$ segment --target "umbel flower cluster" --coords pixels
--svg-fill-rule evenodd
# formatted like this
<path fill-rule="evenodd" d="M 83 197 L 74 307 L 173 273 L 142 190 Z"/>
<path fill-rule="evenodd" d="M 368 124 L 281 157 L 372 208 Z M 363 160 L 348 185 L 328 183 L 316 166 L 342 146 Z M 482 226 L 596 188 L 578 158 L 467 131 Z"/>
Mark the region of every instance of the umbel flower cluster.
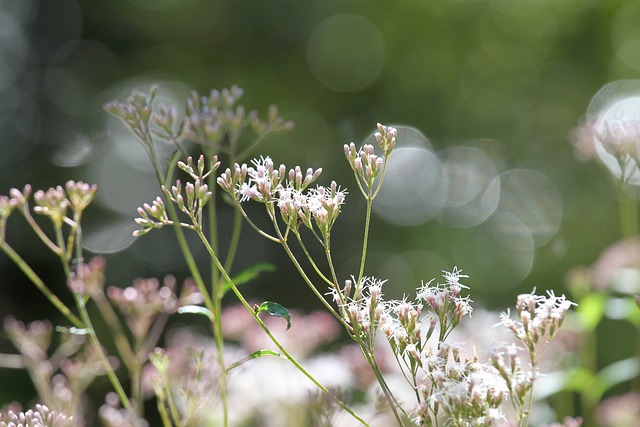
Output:
<path fill-rule="evenodd" d="M 517 298 L 517 322 L 504 313 L 500 322 L 513 334 L 514 343 L 498 350 L 484 362 L 478 356 L 464 357 L 463 346 L 449 341 L 452 332 L 472 310 L 464 275 L 457 267 L 443 275 L 444 282 L 423 282 L 413 299 L 385 300 L 383 290 L 386 281 L 365 275 L 372 209 L 398 138 L 397 128 L 378 124 L 374 136 L 377 146 L 346 144 L 343 151 L 366 206 L 360 264 L 349 280 L 340 279 L 331 253 L 331 233 L 345 205 L 347 191 L 337 183 L 317 184 L 323 169 L 279 166 L 267 155 L 245 162 L 251 152 L 269 135 L 292 128 L 272 106 L 265 121 L 238 104 L 242 91 L 235 87 L 201 96 L 193 92 L 186 103 L 184 118 L 179 120 L 176 107 L 156 105 L 156 87 L 147 94 L 135 91 L 126 102 L 112 101 L 104 109 L 121 119 L 147 151 L 157 178 L 161 195 L 137 209 L 137 238 L 162 227 L 172 227 L 191 276 L 179 289 L 175 278 L 135 280 L 127 287 L 106 286 L 106 259 L 97 257 L 85 262 L 82 251 L 81 216 L 96 194 L 98 188 L 78 181 L 33 194 L 34 207 L 30 207 L 31 187 L 10 190 L 10 196 L 0 196 L 0 246 L 63 316 L 63 325 L 54 328 L 65 337 L 55 352 L 49 350 L 53 328 L 50 323 L 23 324 L 12 318 L 4 323 L 13 344 L 21 351 L 13 365 L 27 369 L 45 406 L 21 414 L 0 412 L 0 426 L 86 426 L 86 390 L 97 375 L 105 375 L 112 388 L 98 414 L 104 426 L 149 426 L 145 412 L 145 398 L 154 396 L 161 426 L 256 425 L 248 408 L 237 405 L 248 400 L 232 382 L 238 369 L 271 358 L 294 368 L 321 397 L 299 401 L 305 409 L 316 408 L 323 425 L 341 425 L 334 416 L 338 412 L 359 425 L 480 426 L 497 425 L 506 420 L 502 407 L 508 401 L 512 403 L 519 427 L 528 425 L 540 353 L 557 332 L 572 302 L 549 292 L 547 297 L 528 293 Z M 366 407 L 348 404 L 350 391 L 324 385 L 294 354 L 306 356 L 325 339 L 305 340 L 304 351 L 295 348 L 296 338 L 285 339 L 278 333 L 294 333 L 297 316 L 276 302 L 250 303 L 238 286 L 274 268 L 261 262 L 237 273 L 234 267 L 243 222 L 283 250 L 309 290 L 325 308 L 325 315 L 341 326 L 358 353 L 358 363 L 375 385 L 377 400 Z M 13 211 L 20 211 L 41 241 L 60 259 L 75 306 L 69 308 L 5 241 L 6 222 Z M 170 349 L 159 347 L 170 315 L 204 315 L 213 345 L 198 344 L 196 338 Z M 222 304 L 227 294 L 233 294 L 253 327 L 238 331 L 239 315 L 230 316 Z M 204 272 L 195 261 L 184 232 L 195 233 L 210 258 Z M 387 351 L 410 394 L 401 398 L 397 386 L 390 383 L 388 363 L 380 365 Z M 270 343 L 258 349 L 233 345 L 252 329 Z M 245 208 L 249 202 L 262 205 L 270 226 L 260 228 Z M 175 152 L 164 169 L 155 148 L 159 141 L 175 145 Z M 232 206 L 235 213 L 232 226 L 221 222 L 217 211 L 221 200 Z M 53 237 L 31 216 L 31 211 L 50 220 Z M 103 335 L 93 327 L 97 316 L 110 332 Z M 228 242 L 219 240 L 221 226 L 233 231 Z M 323 260 L 314 259 L 309 244 L 319 246 Z M 278 417 L 266 418 L 265 425 L 286 425 Z M 191 156 L 187 152 L 197 149 L 203 154 Z"/>

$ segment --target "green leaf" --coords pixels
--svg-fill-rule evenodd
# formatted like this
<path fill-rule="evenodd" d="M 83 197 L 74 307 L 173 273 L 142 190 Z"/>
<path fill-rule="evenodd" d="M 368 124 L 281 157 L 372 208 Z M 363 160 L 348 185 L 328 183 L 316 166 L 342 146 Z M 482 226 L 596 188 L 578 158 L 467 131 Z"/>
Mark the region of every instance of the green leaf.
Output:
<path fill-rule="evenodd" d="M 597 373 L 598 385 L 597 390 L 593 390 L 596 399 L 600 399 L 608 389 L 617 385 L 633 379 L 640 373 L 640 358 L 636 357 L 632 357 L 630 358 L 618 361 L 604 368 Z"/>
<path fill-rule="evenodd" d="M 263 272 L 272 272 L 276 270 L 276 266 L 269 263 L 264 262 L 262 263 L 258 263 L 252 266 L 241 272 L 237 275 L 231 279 L 233 284 L 237 286 L 244 284 L 257 277 Z M 225 282 L 222 286 L 222 295 L 226 294 L 231 288 L 231 283 Z"/>
<path fill-rule="evenodd" d="M 289 330 L 291 326 L 290 314 L 288 310 L 280 304 L 274 302 L 264 301 L 260 306 L 256 306 L 254 309 L 257 314 L 263 311 L 265 311 L 269 314 L 276 317 L 284 317 L 287 321 L 287 330 Z"/>
<path fill-rule="evenodd" d="M 271 355 L 271 356 L 282 357 L 279 353 L 271 350 L 258 350 L 238 360 L 230 365 L 226 370 L 228 372 L 237 367 L 251 360 L 259 357 Z"/>
<path fill-rule="evenodd" d="M 214 320 L 214 316 L 212 312 L 208 309 L 204 307 L 195 305 L 189 305 L 187 306 L 179 307 L 178 309 L 178 313 L 182 314 L 186 313 L 193 314 L 198 314 L 203 315 L 207 317 L 212 321 Z"/>
<path fill-rule="evenodd" d="M 593 331 L 601 321 L 603 317 L 607 300 L 606 295 L 598 293 L 591 293 L 580 300 L 577 309 L 581 322 L 587 331 Z"/>

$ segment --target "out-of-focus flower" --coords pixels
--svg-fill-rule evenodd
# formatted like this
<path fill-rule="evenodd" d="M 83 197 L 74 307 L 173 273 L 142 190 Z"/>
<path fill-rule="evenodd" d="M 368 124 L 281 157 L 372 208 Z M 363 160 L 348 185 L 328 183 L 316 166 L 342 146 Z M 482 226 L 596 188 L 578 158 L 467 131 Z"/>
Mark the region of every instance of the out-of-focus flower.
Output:
<path fill-rule="evenodd" d="M 34 408 L 23 412 L 19 409 L 8 409 L 6 412 L 0 411 L 0 427 L 75 427 L 76 425 L 72 416 L 68 416 L 51 410 L 46 406 L 41 404 L 36 404 Z"/>
<path fill-rule="evenodd" d="M 603 401 L 597 409 L 597 418 L 600 426 L 605 427 L 619 427 L 636 426 L 640 417 L 640 392 L 631 392 L 626 394 L 609 398 Z"/>

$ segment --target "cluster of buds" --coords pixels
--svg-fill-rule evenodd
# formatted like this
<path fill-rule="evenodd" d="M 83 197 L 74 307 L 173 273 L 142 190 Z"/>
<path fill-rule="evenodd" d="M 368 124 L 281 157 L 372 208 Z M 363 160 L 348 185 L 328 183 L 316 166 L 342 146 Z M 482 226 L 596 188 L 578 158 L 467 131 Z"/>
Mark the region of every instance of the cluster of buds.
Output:
<path fill-rule="evenodd" d="M 595 131 L 595 135 L 602 144 L 603 148 L 620 162 L 630 158 L 638 165 L 640 165 L 640 117 L 627 117 L 623 115 L 611 120 L 606 120 L 602 122 L 602 131 Z"/>
<path fill-rule="evenodd" d="M 432 286 L 433 280 L 427 283 L 423 283 L 417 294 L 418 299 L 426 303 L 438 320 L 440 332 L 440 341 L 444 340 L 448 335 L 460 322 L 465 315 L 471 314 L 472 310 L 471 301 L 468 296 L 462 297 L 460 293 L 462 289 L 468 289 L 468 287 L 459 282 L 460 278 L 468 278 L 468 276 L 461 274 L 461 270 L 455 267 L 452 272 L 444 272 L 445 284 L 438 283 Z"/>
<path fill-rule="evenodd" d="M 419 368 L 423 368 L 423 353 L 426 349 L 426 344 L 434 332 L 436 325 L 436 321 L 434 317 L 428 315 L 428 328 L 425 334 L 422 333 L 423 329 L 423 325 L 427 322 L 421 318 L 421 314 L 423 307 L 421 303 L 412 303 L 405 300 L 401 300 L 394 303 L 390 303 L 390 316 L 387 317 L 382 329 L 393 351 L 399 358 L 414 377 L 417 373 Z"/>
<path fill-rule="evenodd" d="M 34 408 L 30 409 L 25 412 L 20 411 L 16 412 L 10 409 L 5 413 L 0 412 L 0 427 L 72 427 L 77 425 L 72 416 L 68 416 L 51 410 L 46 406 L 41 404 L 36 404 Z"/>
<path fill-rule="evenodd" d="M 521 360 L 518 347 L 513 343 L 509 345 L 504 345 L 493 350 L 491 357 L 492 364 L 499 373 L 505 382 L 514 402 L 523 406 L 529 393 L 531 393 L 534 383 L 541 376 L 536 367 L 524 369 Z"/>
<path fill-rule="evenodd" d="M 327 237 L 340 211 L 340 207 L 344 202 L 346 192 L 340 189 L 334 181 L 330 187 L 319 187 L 312 189 L 306 190 L 319 176 L 323 170 L 308 168 L 305 172 L 298 166 L 287 171 L 286 165 L 281 164 L 277 169 L 270 157 L 251 160 L 253 166 L 235 164 L 233 171 L 228 168 L 217 179 L 218 185 L 238 203 L 251 200 L 266 204 L 268 209 L 272 212 L 275 201 L 279 209 L 283 220 L 292 230 L 297 230 L 300 222 L 313 229 L 312 221 L 315 221 L 323 236 Z"/>
<path fill-rule="evenodd" d="M 293 128 L 292 122 L 286 121 L 279 115 L 277 107 L 269 106 L 267 121 L 262 121 L 259 117 L 257 112 L 252 110 L 248 114 L 242 105 L 237 105 L 243 93 L 242 89 L 233 85 L 230 89 L 212 90 L 208 96 L 201 96 L 194 91 L 187 100 L 186 109 L 186 116 L 181 125 L 180 133 L 184 137 L 216 150 L 223 149 L 222 145 L 226 144 L 233 150 L 236 146 L 245 127 L 250 125 L 260 140 L 275 131 L 287 131 Z M 168 122 L 171 116 L 166 113 L 158 123 Z"/>
<path fill-rule="evenodd" d="M 202 214 L 204 206 L 212 199 L 212 193 L 205 181 L 209 175 L 217 170 L 220 165 L 218 157 L 214 155 L 208 167 L 202 154 L 195 164 L 192 157 L 188 157 L 186 162 L 179 161 L 177 166 L 192 178 L 194 182 L 186 182 L 183 195 L 182 181 L 178 180 L 170 189 L 163 185 L 162 190 L 168 199 L 192 220 L 192 225 L 180 224 L 189 227 L 198 227 L 202 225 Z M 151 204 L 146 203 L 137 209 L 139 217 L 134 220 L 143 229 L 134 231 L 133 236 L 141 236 L 156 228 L 160 228 L 173 223 L 168 216 L 165 204 L 161 198 L 157 197 Z"/>
<path fill-rule="evenodd" d="M 9 217 L 15 208 L 26 202 L 27 198 L 32 188 L 27 184 L 22 192 L 14 188 L 10 190 L 10 196 L 0 195 L 0 243 L 4 242 L 6 230 L 6 224 Z"/>
<path fill-rule="evenodd" d="M 161 284 L 156 278 L 140 278 L 135 280 L 132 285 L 124 288 L 110 286 L 107 290 L 108 297 L 123 315 L 126 323 L 135 338 L 140 341 L 144 340 L 156 316 L 162 313 L 169 314 L 176 312 L 179 307 L 186 305 L 199 304 L 203 299 L 193 282 L 186 281 L 179 297 L 176 293 L 177 282 L 174 276 L 166 276 Z"/>
<path fill-rule="evenodd" d="M 386 159 L 388 158 L 396 144 L 397 129 L 392 127 L 383 125 L 378 122 L 377 127 L 378 131 L 375 132 L 374 136 L 383 153 L 382 157 L 375 154 L 373 145 L 365 144 L 358 151 L 354 143 L 344 144 L 344 153 L 360 185 L 364 184 L 365 188 L 371 191 L 375 180 L 383 169 Z"/>
<path fill-rule="evenodd" d="M 350 332 L 355 336 L 360 337 L 367 346 L 369 351 L 373 352 L 376 337 L 379 327 L 385 323 L 387 315 L 387 307 L 383 298 L 382 287 L 386 281 L 377 279 L 373 277 L 363 277 L 353 290 L 353 284 L 355 279 L 345 281 L 345 287 L 341 290 L 333 290 L 332 293 L 335 301 L 345 322 L 350 326 Z"/>
<path fill-rule="evenodd" d="M 138 207 L 137 212 L 140 216 L 135 219 L 135 223 L 143 227 L 143 229 L 134 231 L 132 236 L 141 236 L 147 233 L 153 229 L 158 229 L 173 223 L 169 218 L 166 211 L 166 208 L 163 201 L 160 197 L 157 197 L 151 204 L 145 203 L 142 207 Z"/>
<path fill-rule="evenodd" d="M 389 126 L 385 126 L 377 122 L 377 130 L 374 134 L 375 139 L 383 151 L 385 156 L 388 157 L 396 145 L 397 129 L 393 127 Z"/>
<path fill-rule="evenodd" d="M 87 263 L 79 263 L 68 280 L 68 287 L 73 292 L 82 295 L 94 296 L 103 291 L 106 279 L 105 275 L 106 261 L 103 257 L 98 256 L 93 258 Z"/>
<path fill-rule="evenodd" d="M 157 110 L 152 112 L 151 121 L 156 127 L 150 130 L 151 134 L 156 137 L 167 142 L 176 142 L 182 131 L 182 126 L 177 132 L 174 130 L 175 126 L 174 125 L 178 117 L 177 108 L 174 106 L 159 105 Z"/>
<path fill-rule="evenodd" d="M 384 159 L 381 157 L 374 154 L 374 149 L 373 145 L 367 144 L 364 145 L 357 151 L 354 143 L 350 143 L 349 145 L 345 144 L 344 147 L 345 155 L 349 163 L 357 178 L 364 183 L 365 187 L 369 190 L 372 190 L 374 181 L 381 171 L 384 164 Z"/>
<path fill-rule="evenodd" d="M 211 200 L 212 194 L 209 190 L 208 185 L 198 178 L 193 182 L 187 182 L 184 188 L 184 192 L 186 196 L 186 200 L 182 193 L 182 184 L 180 180 L 176 180 L 176 183 L 170 189 L 162 185 L 162 190 L 165 194 L 181 211 L 189 216 L 193 220 L 194 225 L 201 224 L 202 212 L 205 205 Z"/>
<path fill-rule="evenodd" d="M 554 336 L 562 324 L 565 316 L 570 307 L 577 305 L 569 300 L 568 301 L 564 295 L 557 297 L 553 291 L 547 291 L 548 297 L 532 293 L 519 295 L 516 303 L 518 322 L 510 318 L 510 311 L 501 313 L 501 324 L 508 328 L 533 356 L 536 350 L 537 345 L 541 342 L 549 342 Z"/>
<path fill-rule="evenodd" d="M 147 144 L 149 121 L 153 111 L 153 103 L 158 93 L 159 89 L 157 85 L 153 85 L 148 94 L 140 92 L 136 90 L 128 97 L 125 103 L 113 100 L 103 105 L 104 110 L 122 119 L 125 123 L 141 142 Z"/>
<path fill-rule="evenodd" d="M 328 240 L 332 228 L 341 211 L 341 207 L 344 203 L 347 192 L 339 188 L 336 182 L 332 181 L 329 187 L 318 186 L 306 191 L 299 190 L 290 184 L 286 186 L 280 185 L 277 189 L 277 204 L 282 218 L 288 227 L 297 232 L 300 222 L 308 228 L 314 231 L 314 222 L 320 232 L 324 243 Z M 310 169 L 306 177 L 312 177 Z"/>
<path fill-rule="evenodd" d="M 26 325 L 22 322 L 12 317 L 8 317 L 4 319 L 4 328 L 7 335 L 16 348 L 20 349 L 24 357 L 31 361 L 38 363 L 46 360 L 49 347 L 51 343 L 53 329 L 52 324 L 48 321 L 33 321 Z"/>
<path fill-rule="evenodd" d="M 420 398 L 416 408 L 417 424 L 432 425 L 439 410 L 443 411 L 451 421 L 453 425 L 488 426 L 501 424 L 505 419 L 504 415 L 500 408 L 502 403 L 508 395 L 508 390 L 503 380 L 493 367 L 479 362 L 476 358 L 472 359 L 462 360 L 459 348 L 442 342 L 436 350 L 432 351 L 425 359 L 427 376 L 423 383 L 419 384 L 417 388 Z"/>
<path fill-rule="evenodd" d="M 186 116 L 183 123 L 183 135 L 187 138 L 203 145 L 217 149 L 226 138 L 228 143 L 236 142 L 246 122 L 246 113 L 244 107 L 240 105 L 236 106 L 244 91 L 235 85 L 228 89 L 212 90 L 208 96 L 201 96 L 194 91 L 187 100 L 186 109 Z"/>
<path fill-rule="evenodd" d="M 221 188 L 229 194 L 236 201 L 241 202 L 252 200 L 263 203 L 272 203 L 275 190 L 286 178 L 286 167 L 282 164 L 276 169 L 272 160 L 270 157 L 262 158 L 252 160 L 253 166 L 241 165 L 235 164 L 233 174 L 228 167 L 217 180 Z"/>

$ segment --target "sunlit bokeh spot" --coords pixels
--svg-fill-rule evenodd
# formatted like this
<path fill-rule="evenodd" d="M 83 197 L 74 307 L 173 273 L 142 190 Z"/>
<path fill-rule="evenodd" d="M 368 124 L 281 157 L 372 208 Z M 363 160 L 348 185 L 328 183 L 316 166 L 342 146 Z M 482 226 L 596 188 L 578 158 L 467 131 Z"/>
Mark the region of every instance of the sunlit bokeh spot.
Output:
<path fill-rule="evenodd" d="M 57 166 L 66 167 L 75 167 L 87 163 L 91 158 L 95 150 L 95 140 L 100 138 L 98 135 L 84 134 L 79 133 L 69 138 L 52 153 L 50 157 L 50 161 Z"/>
<path fill-rule="evenodd" d="M 467 147 L 459 147 L 441 153 L 444 163 L 443 172 L 447 190 L 447 200 L 440 218 L 443 223 L 453 227 L 470 227 L 479 225 L 487 219 L 497 208 L 500 195 L 500 181 L 495 179 L 498 175 L 496 168 L 491 160 L 480 150 Z"/>
<path fill-rule="evenodd" d="M 421 285 L 421 281 L 427 282 L 434 278 L 437 280 L 441 279 L 443 270 L 449 270 L 453 267 L 446 264 L 444 260 L 438 255 L 428 251 L 407 251 L 389 257 L 379 264 L 379 268 L 375 275 L 380 278 L 389 280 L 383 290 L 385 294 L 388 298 L 400 299 L 407 294 L 409 299 L 415 298 L 416 290 Z"/>
<path fill-rule="evenodd" d="M 389 158 L 384 183 L 373 206 L 374 212 L 379 216 L 387 221 L 397 225 L 412 226 L 426 223 L 440 213 L 446 201 L 446 189 L 442 174 L 442 165 L 437 156 L 426 148 L 412 147 L 400 148 L 395 149 Z"/>
<path fill-rule="evenodd" d="M 595 120 L 593 125 L 595 130 L 594 139 L 596 152 L 600 160 L 617 179 L 624 176 L 628 183 L 636 185 L 640 184 L 640 172 L 637 165 L 628 155 L 624 155 L 621 165 L 617 158 L 606 150 L 599 134 L 606 134 L 608 128 L 613 135 L 615 144 L 624 145 L 631 138 L 631 144 L 638 144 L 637 139 L 640 134 L 640 80 L 621 80 L 605 85 L 592 99 L 587 112 L 588 120 Z"/>
<path fill-rule="evenodd" d="M 83 228 L 83 247 L 88 250 L 95 253 L 102 254 L 115 253 L 125 249 L 131 245 L 135 239 L 132 234 L 135 230 L 140 228 L 135 223 L 132 217 L 122 216 L 115 219 L 104 221 L 90 223 Z"/>
<path fill-rule="evenodd" d="M 529 241 L 518 237 L 530 235 L 535 247 L 540 247 L 547 243 L 557 232 L 560 226 L 563 211 L 561 195 L 553 183 L 542 173 L 534 170 L 516 169 L 500 174 L 500 181 L 501 193 L 498 208 L 491 220 L 493 230 L 502 230 L 494 232 L 494 236 L 504 236 L 504 244 L 513 248 L 528 250 L 528 242 L 524 247 L 520 247 L 521 243 Z"/>
<path fill-rule="evenodd" d="M 130 217 L 134 216 L 138 207 L 145 203 L 151 202 L 156 196 L 160 195 L 160 189 L 153 172 L 133 168 L 114 150 L 104 147 L 94 158 L 87 169 L 87 182 L 98 184 L 99 188 L 95 202 L 109 209 Z"/>
<path fill-rule="evenodd" d="M 176 269 L 185 268 L 185 260 L 175 236 L 175 233 L 171 226 L 158 230 L 154 230 L 140 238 L 136 238 L 135 243 L 131 246 L 130 250 L 137 260 L 142 264 L 158 271 L 176 274 Z M 202 252 L 203 246 L 195 233 L 191 233 L 185 232 L 185 238 L 193 255 L 196 256 Z"/>
<path fill-rule="evenodd" d="M 392 151 L 391 158 L 398 148 L 406 148 L 411 147 L 427 149 L 427 150 L 432 151 L 433 147 L 431 143 L 425 135 L 417 129 L 412 127 L 392 124 L 391 126 L 395 127 L 397 131 L 396 141 L 397 140 L 396 150 Z M 375 139 L 375 132 L 373 132 L 365 139 L 364 144 L 372 144 L 378 153 L 380 150 Z"/>
<path fill-rule="evenodd" d="M 529 236 L 528 247 L 523 243 L 519 249 L 503 245 L 503 241 L 494 239 L 495 233 L 488 232 L 483 226 L 469 230 L 455 239 L 453 257 L 458 266 L 462 268 L 464 273 L 471 275 L 467 282 L 471 287 L 471 293 L 476 287 L 488 292 L 500 292 L 512 288 L 520 283 L 530 272 L 533 264 L 534 252 L 532 240 Z"/>
<path fill-rule="evenodd" d="M 376 80 L 382 71 L 384 52 L 383 39 L 379 31 L 373 23 L 364 17 L 356 15 L 334 15 L 321 22 L 313 31 L 309 38 L 307 46 L 307 61 L 312 74 L 317 79 L 325 86 L 335 91 L 348 92 L 360 90 L 368 86 Z"/>

